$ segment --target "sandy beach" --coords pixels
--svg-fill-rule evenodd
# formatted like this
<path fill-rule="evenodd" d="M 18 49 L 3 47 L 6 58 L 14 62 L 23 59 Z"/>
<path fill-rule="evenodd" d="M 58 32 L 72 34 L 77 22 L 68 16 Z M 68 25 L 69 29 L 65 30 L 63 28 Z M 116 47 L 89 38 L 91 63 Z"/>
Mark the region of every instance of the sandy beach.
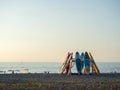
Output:
<path fill-rule="evenodd" d="M 116 73 L 114 74 L 110 73 L 97 75 L 67 75 L 53 74 L 48 74 L 38 73 L 34 74 L 28 73 L 30 74 L 0 74 L 0 90 L 120 90 L 120 73 Z"/>

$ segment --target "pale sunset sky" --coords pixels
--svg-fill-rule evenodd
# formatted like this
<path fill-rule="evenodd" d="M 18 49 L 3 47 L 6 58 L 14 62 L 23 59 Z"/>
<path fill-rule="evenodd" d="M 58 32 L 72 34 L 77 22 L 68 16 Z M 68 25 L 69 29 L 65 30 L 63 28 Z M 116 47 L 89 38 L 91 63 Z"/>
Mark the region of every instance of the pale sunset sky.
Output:
<path fill-rule="evenodd" d="M 75 53 L 77 51 L 81 52 L 86 51 L 91 52 L 96 62 L 120 62 L 120 0 L 0 0 L 0 62 L 63 62 L 66 56 L 68 51 Z"/>

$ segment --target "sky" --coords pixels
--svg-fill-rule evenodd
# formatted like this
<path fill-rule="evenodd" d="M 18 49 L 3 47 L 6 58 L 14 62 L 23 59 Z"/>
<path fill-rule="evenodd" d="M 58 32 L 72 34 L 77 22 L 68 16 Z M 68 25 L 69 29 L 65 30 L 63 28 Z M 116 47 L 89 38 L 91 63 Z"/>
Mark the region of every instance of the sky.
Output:
<path fill-rule="evenodd" d="M 67 53 L 68 52 L 72 52 L 75 54 L 76 51 L 83 52 L 87 51 L 92 53 L 93 56 L 96 62 L 120 62 L 120 0 L 0 0 L 0 62 L 63 62 L 66 57 Z"/>

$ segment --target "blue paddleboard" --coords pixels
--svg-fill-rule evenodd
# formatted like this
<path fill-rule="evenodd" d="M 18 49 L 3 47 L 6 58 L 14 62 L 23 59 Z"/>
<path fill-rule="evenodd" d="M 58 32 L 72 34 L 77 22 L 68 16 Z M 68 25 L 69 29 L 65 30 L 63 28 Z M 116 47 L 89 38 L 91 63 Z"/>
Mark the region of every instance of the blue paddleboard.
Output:
<path fill-rule="evenodd" d="M 81 56 L 82 66 L 82 70 L 84 66 L 84 57 L 85 55 L 83 51 L 81 54 Z"/>
<path fill-rule="evenodd" d="M 80 57 L 79 52 L 76 52 L 75 58 L 77 71 L 78 71 L 78 74 L 82 74 L 82 62 Z"/>
<path fill-rule="evenodd" d="M 90 74 L 90 60 L 89 56 L 87 52 L 85 52 L 84 60 L 85 66 L 85 74 Z"/>

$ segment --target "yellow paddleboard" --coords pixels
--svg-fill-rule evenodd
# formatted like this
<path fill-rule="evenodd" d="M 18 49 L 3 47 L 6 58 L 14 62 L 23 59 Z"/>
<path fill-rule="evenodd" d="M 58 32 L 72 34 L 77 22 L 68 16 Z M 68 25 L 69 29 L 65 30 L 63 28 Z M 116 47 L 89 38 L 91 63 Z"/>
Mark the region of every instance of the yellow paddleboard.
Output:
<path fill-rule="evenodd" d="M 92 67 L 96 74 L 100 74 L 100 71 L 97 66 L 90 52 L 88 54 L 90 58 L 91 64 Z"/>

